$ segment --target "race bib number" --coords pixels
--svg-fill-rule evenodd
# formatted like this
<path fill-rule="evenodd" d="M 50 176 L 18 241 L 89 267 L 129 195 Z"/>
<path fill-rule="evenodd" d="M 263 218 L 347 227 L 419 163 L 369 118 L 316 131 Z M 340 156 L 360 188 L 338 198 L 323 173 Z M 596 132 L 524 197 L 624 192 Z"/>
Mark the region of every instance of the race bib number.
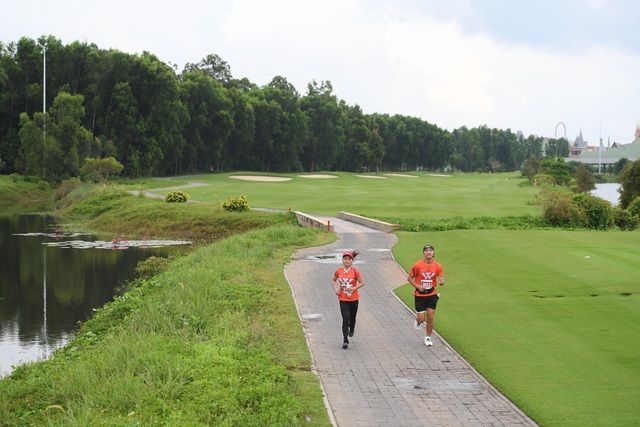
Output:
<path fill-rule="evenodd" d="M 349 278 L 344 278 L 340 279 L 340 286 L 341 292 L 344 292 L 350 295 L 353 291 L 353 286 L 352 288 L 351 283 L 353 279 Z"/>
<path fill-rule="evenodd" d="M 433 280 L 431 279 L 425 279 L 420 281 L 420 285 L 426 288 L 425 290 L 420 293 L 429 293 L 433 291 Z"/>

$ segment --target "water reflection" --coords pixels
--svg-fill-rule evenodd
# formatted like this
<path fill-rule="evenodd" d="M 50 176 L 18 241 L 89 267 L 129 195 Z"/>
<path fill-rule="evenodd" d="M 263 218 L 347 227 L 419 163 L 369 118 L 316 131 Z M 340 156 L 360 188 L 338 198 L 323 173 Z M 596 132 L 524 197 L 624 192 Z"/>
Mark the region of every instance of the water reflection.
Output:
<path fill-rule="evenodd" d="M 124 282 L 133 279 L 137 263 L 151 256 L 168 256 L 173 253 L 189 250 L 188 242 L 172 241 L 173 246 L 164 246 L 167 242 L 143 239 L 128 241 L 119 238 L 108 242 L 101 242 L 87 234 L 70 234 L 58 229 L 51 217 L 40 215 L 12 215 L 0 217 L 0 376 L 10 372 L 12 365 L 45 357 L 54 349 L 63 345 L 80 322 L 89 318 L 94 310 L 112 300 L 118 286 Z"/>
<path fill-rule="evenodd" d="M 617 183 L 599 183 L 595 185 L 595 189 L 591 191 L 592 195 L 605 199 L 612 203 L 612 205 L 617 206 L 619 202 L 620 195 L 619 190 L 621 188 L 621 184 Z"/>

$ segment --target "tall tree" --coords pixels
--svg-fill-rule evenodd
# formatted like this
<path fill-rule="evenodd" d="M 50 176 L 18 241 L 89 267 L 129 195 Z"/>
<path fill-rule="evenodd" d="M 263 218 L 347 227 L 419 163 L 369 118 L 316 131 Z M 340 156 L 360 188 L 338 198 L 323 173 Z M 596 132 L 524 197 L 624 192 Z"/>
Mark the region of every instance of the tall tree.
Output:
<path fill-rule="evenodd" d="M 382 138 L 379 133 L 379 127 L 376 121 L 375 117 L 370 119 L 369 126 L 371 131 L 367 142 L 369 148 L 369 152 L 368 163 L 370 167 L 375 168 L 377 174 L 385 154 L 385 147 Z"/>
<path fill-rule="evenodd" d="M 233 82 L 233 78 L 229 64 L 216 54 L 209 54 L 197 64 L 186 63 L 183 73 L 192 72 L 199 70 L 203 71 L 207 76 L 221 83 L 226 87 L 230 87 Z"/>
<path fill-rule="evenodd" d="M 570 168 L 568 164 L 564 162 L 562 158 L 559 157 L 554 159 L 545 159 L 541 161 L 540 166 L 543 173 L 551 176 L 554 180 L 554 184 L 561 185 L 570 181 L 572 177 L 570 172 Z"/>
<path fill-rule="evenodd" d="M 301 107 L 307 119 L 307 124 L 309 131 L 309 137 L 302 153 L 305 170 L 310 171 L 328 170 L 334 167 L 345 138 L 341 122 L 342 112 L 337 98 L 333 93 L 333 88 L 330 81 L 318 83 L 314 81 L 308 85 L 306 96 L 301 99 Z"/>
<path fill-rule="evenodd" d="M 185 153 L 186 166 L 190 172 L 205 171 L 211 166 L 219 169 L 223 160 L 223 153 L 233 128 L 232 108 L 233 104 L 222 84 L 211 78 L 201 71 L 184 72 L 181 88 L 181 98 L 188 111 L 188 122 L 184 130 L 184 135 L 186 140 Z"/>
<path fill-rule="evenodd" d="M 231 88 L 228 93 L 233 105 L 232 110 L 232 116 L 233 128 L 223 152 L 223 162 L 222 166 L 227 169 L 253 170 L 257 161 L 254 148 L 255 140 L 256 118 L 255 113 L 248 94 L 244 90 L 236 88 Z"/>
<path fill-rule="evenodd" d="M 520 152 L 519 157 L 522 161 L 526 160 L 532 155 L 538 160 L 543 157 L 543 138 L 532 135 L 529 135 L 526 139 L 522 139 Z"/>
<path fill-rule="evenodd" d="M 529 158 L 524 163 L 521 169 L 521 174 L 526 177 L 531 182 L 533 182 L 534 176 L 538 173 L 540 165 L 539 161 L 534 154 L 531 154 Z"/>
<path fill-rule="evenodd" d="M 595 189 L 595 182 L 593 176 L 591 172 L 585 165 L 581 164 L 577 168 L 575 172 L 575 179 L 577 188 L 579 192 L 584 193 L 588 192 Z"/>
<path fill-rule="evenodd" d="M 619 199 L 621 208 L 626 209 L 636 198 L 640 197 L 640 160 L 635 160 L 637 161 L 627 163 L 620 176 L 621 189 L 620 190 L 620 199 Z"/>
<path fill-rule="evenodd" d="M 15 59 L 16 44 L 12 42 L 7 44 L 0 42 L 0 156 L 5 163 L 5 171 L 9 173 L 17 172 L 19 169 L 18 165 L 19 161 L 18 157 L 20 148 L 20 139 L 18 135 L 19 115 L 22 110 L 19 98 L 20 77 L 21 71 Z"/>
<path fill-rule="evenodd" d="M 21 114 L 21 128 L 20 132 L 22 157 L 24 166 L 24 171 L 28 174 L 38 176 L 52 183 L 56 183 L 67 178 L 78 176 L 81 164 L 85 158 L 98 150 L 89 131 L 80 124 L 85 111 L 82 105 L 83 99 L 81 95 L 71 95 L 62 91 L 55 99 L 49 114 L 34 113 L 34 118 L 30 119 L 26 113 Z"/>
<path fill-rule="evenodd" d="M 87 136 L 88 131 L 81 126 L 81 121 L 84 116 L 84 109 L 83 105 L 84 97 L 81 95 L 71 95 L 65 92 L 61 92 L 55 99 L 53 105 L 50 110 L 51 119 L 51 126 L 49 126 L 49 131 L 56 141 L 56 152 L 60 151 L 61 159 L 53 158 L 50 167 L 57 165 L 59 170 L 55 180 L 68 178 L 78 176 L 81 165 L 80 159 L 84 160 L 90 153 L 90 148 L 85 145 L 92 140 L 89 134 Z"/>
<path fill-rule="evenodd" d="M 45 144 L 44 123 L 48 118 L 48 114 L 39 113 L 35 113 L 32 120 L 27 113 L 20 114 L 20 129 L 19 134 L 21 143 L 20 152 L 20 157 L 15 166 L 21 173 L 42 178 L 46 177 Z"/>
<path fill-rule="evenodd" d="M 267 114 L 265 120 L 273 120 L 262 135 L 265 140 L 268 170 L 280 172 L 302 170 L 302 165 L 300 161 L 300 155 L 308 135 L 305 119 L 302 112 L 300 96 L 294 86 L 281 76 L 275 76 L 269 84 L 262 89 L 262 97 L 267 102 L 268 108 L 264 110 Z M 257 128 L 256 136 L 262 134 Z M 256 142 L 260 142 L 257 137 Z"/>
<path fill-rule="evenodd" d="M 503 165 L 505 170 L 509 171 L 513 171 L 519 168 L 523 160 L 519 158 L 518 140 L 516 135 L 509 129 L 505 130 L 493 129 L 493 135 L 495 159 Z"/>
<path fill-rule="evenodd" d="M 481 133 L 476 129 L 469 130 L 464 126 L 453 131 L 453 142 L 455 149 L 454 153 L 459 155 L 455 157 L 460 162 L 454 166 L 460 170 L 466 172 L 472 172 L 486 169 L 486 165 L 484 162 L 484 155 L 481 142 Z"/>
<path fill-rule="evenodd" d="M 109 99 L 108 109 L 104 117 L 104 129 L 106 138 L 113 141 L 117 151 L 117 159 L 124 165 L 126 173 L 130 176 L 137 177 L 141 176 L 143 171 L 141 167 L 137 141 L 142 140 L 144 131 L 144 127 L 137 119 L 138 106 L 136 100 L 128 83 L 118 82 L 115 85 Z"/>

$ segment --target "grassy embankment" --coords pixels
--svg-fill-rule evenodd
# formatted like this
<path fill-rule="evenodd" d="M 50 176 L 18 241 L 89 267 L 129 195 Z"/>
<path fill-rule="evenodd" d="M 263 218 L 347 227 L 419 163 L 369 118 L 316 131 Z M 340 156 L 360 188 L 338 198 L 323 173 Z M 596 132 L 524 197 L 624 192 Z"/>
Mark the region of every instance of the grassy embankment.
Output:
<path fill-rule="evenodd" d="M 37 183 L 24 181 L 22 178 L 14 180 L 12 177 L 0 175 L 0 208 L 4 213 L 29 211 L 31 207 L 39 208 L 46 207 L 51 205 L 51 200 L 52 190 L 49 188 Z"/>
<path fill-rule="evenodd" d="M 231 426 L 300 425 L 309 417 L 313 425 L 330 425 L 317 377 L 311 372 L 311 361 L 289 287 L 283 274 L 283 266 L 297 247 L 326 243 L 333 236 L 298 227 L 290 214 L 268 214 L 259 212 L 229 213 L 216 206 L 200 204 L 167 204 L 160 200 L 134 196 L 106 186 L 95 193 L 82 189 L 72 194 L 73 203 L 60 213 L 66 218 L 87 224 L 95 231 L 117 231 L 123 235 L 188 238 L 205 242 L 225 237 L 174 261 L 167 270 L 154 277 L 139 281 L 133 289 L 99 310 L 79 331 L 76 338 L 48 360 L 19 367 L 7 378 L 0 380 L 0 425 L 62 425 L 66 426 L 133 425 L 227 425 Z"/>

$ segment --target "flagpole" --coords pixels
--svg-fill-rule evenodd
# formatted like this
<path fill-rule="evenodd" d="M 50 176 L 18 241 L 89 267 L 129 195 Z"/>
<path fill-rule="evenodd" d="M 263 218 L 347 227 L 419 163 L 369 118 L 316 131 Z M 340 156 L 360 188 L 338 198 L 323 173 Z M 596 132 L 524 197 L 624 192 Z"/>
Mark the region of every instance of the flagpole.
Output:
<path fill-rule="evenodd" d="M 600 146 L 598 147 L 599 159 L 598 170 L 598 174 L 602 173 L 601 172 L 601 154 L 605 149 L 602 142 L 602 138 L 600 138 Z"/>
<path fill-rule="evenodd" d="M 598 174 L 600 174 L 600 165 L 602 157 L 602 149 L 601 151 L 598 147 Z"/>

